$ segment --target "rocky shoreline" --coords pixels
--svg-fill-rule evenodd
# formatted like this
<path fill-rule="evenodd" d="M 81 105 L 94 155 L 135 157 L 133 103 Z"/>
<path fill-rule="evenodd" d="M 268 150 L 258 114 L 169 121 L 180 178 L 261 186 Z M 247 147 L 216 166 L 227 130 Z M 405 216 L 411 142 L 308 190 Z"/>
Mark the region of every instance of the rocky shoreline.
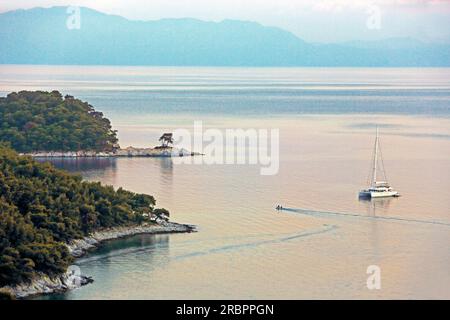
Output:
<path fill-rule="evenodd" d="M 73 240 L 70 244 L 67 245 L 70 253 L 75 257 L 80 257 L 90 250 L 96 247 L 102 242 L 131 236 L 141 234 L 151 234 L 174 233 L 187 233 L 196 231 L 195 226 L 170 222 L 162 222 L 158 224 L 146 225 L 145 224 L 133 227 L 120 227 L 99 231 L 94 233 L 90 236 L 82 239 Z"/>
<path fill-rule="evenodd" d="M 44 294 L 49 294 L 59 292 L 64 292 L 68 290 L 75 289 L 94 281 L 89 277 L 73 273 L 71 270 L 61 275 L 53 277 L 41 273 L 36 275 L 30 282 L 23 283 L 13 286 L 7 286 L 0 289 L 1 292 L 6 293 L 12 298 L 19 299 Z"/>
<path fill-rule="evenodd" d="M 79 258 L 96 247 L 102 242 L 131 236 L 141 234 L 183 233 L 196 232 L 196 226 L 165 221 L 157 224 L 145 224 L 137 226 L 127 227 L 118 227 L 95 232 L 89 236 L 82 239 L 73 240 L 71 243 L 67 244 L 69 251 L 74 257 Z M 66 273 L 53 277 L 43 274 L 37 274 L 31 281 L 13 286 L 7 286 L 0 288 L 0 292 L 9 294 L 11 297 L 20 299 L 36 295 L 63 292 L 81 287 L 94 281 L 91 277 L 80 274 L 79 269 L 70 267 Z"/>

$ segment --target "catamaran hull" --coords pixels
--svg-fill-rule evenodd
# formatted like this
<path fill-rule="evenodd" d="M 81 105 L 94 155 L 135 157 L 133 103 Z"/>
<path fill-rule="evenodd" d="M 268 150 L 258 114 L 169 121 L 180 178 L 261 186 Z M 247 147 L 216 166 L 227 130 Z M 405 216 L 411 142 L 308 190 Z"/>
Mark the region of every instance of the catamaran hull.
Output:
<path fill-rule="evenodd" d="M 375 192 L 369 192 L 363 191 L 359 193 L 359 196 L 363 198 L 377 198 L 394 197 L 398 197 L 399 195 L 400 194 L 396 191 Z"/>

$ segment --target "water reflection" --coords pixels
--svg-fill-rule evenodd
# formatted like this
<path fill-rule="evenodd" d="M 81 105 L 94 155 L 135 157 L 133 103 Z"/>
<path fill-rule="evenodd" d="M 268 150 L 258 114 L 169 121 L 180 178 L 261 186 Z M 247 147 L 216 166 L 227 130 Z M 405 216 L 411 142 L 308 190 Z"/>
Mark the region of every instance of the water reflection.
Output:
<path fill-rule="evenodd" d="M 173 183 L 174 169 L 174 164 L 172 159 L 168 157 L 160 158 L 37 158 L 36 160 L 40 162 L 48 162 L 58 168 L 74 173 L 81 174 L 85 179 L 92 180 L 101 180 L 105 183 L 114 185 L 118 184 L 117 175 L 118 171 L 125 171 L 129 176 L 127 177 L 137 181 L 141 180 L 144 181 L 154 180 L 155 177 L 159 177 L 160 184 L 163 185 L 166 191 L 171 189 Z"/>
<path fill-rule="evenodd" d="M 123 266 L 131 265 L 125 269 L 127 274 L 135 274 L 141 279 L 146 279 L 151 282 L 152 276 L 156 269 L 165 269 L 170 261 L 169 242 L 169 235 L 165 234 L 159 235 L 138 235 L 118 241 L 109 241 L 104 243 L 93 252 L 89 254 L 85 257 L 77 260 L 76 263 L 81 269 L 83 274 L 92 276 L 95 280 L 92 284 L 79 288 L 79 289 L 56 294 L 39 296 L 32 298 L 36 300 L 52 300 L 73 299 L 77 297 L 77 294 L 83 293 L 87 299 L 104 299 L 103 294 L 110 294 L 109 290 L 113 287 L 115 292 L 135 292 L 138 290 L 146 290 L 146 287 L 139 287 L 122 280 L 125 274 Z"/>
<path fill-rule="evenodd" d="M 368 239 L 371 250 L 371 257 L 370 264 L 380 265 L 382 257 L 380 247 L 382 241 L 379 228 L 379 221 L 376 219 L 372 219 L 370 223 L 369 229 L 367 229 L 368 233 Z M 393 199 L 394 198 L 359 198 L 359 201 L 365 206 L 366 210 L 366 215 L 369 217 L 374 217 L 386 216 L 389 212 L 389 208 Z"/>
<path fill-rule="evenodd" d="M 382 215 L 384 215 L 389 212 L 389 208 L 391 204 L 392 198 L 388 198 L 368 199 L 360 198 L 359 201 L 365 205 L 367 216 L 374 217 Z"/>
<path fill-rule="evenodd" d="M 157 158 L 161 161 L 159 161 L 161 164 L 161 172 L 164 173 L 168 173 L 172 174 L 173 172 L 173 160 L 169 157 L 164 157 L 160 158 Z"/>
<path fill-rule="evenodd" d="M 142 254 L 146 254 L 148 259 L 152 260 L 152 253 L 156 251 L 158 252 L 158 260 L 161 260 L 161 257 L 169 255 L 169 235 L 165 234 L 153 235 L 143 234 L 127 238 L 125 238 L 120 241 L 108 241 L 103 243 L 95 250 L 94 254 L 78 260 L 79 263 L 87 263 L 100 260 L 114 261 L 122 256 L 132 254 L 137 255 Z"/>
<path fill-rule="evenodd" d="M 100 172 L 111 168 L 115 170 L 117 165 L 116 158 L 36 158 L 37 161 L 43 163 L 48 162 L 58 168 L 71 172 L 75 172 L 77 173 L 82 172 L 95 171 Z"/>
<path fill-rule="evenodd" d="M 173 164 L 173 160 L 169 157 L 163 157 L 161 158 L 156 158 L 156 162 L 160 165 L 160 173 L 162 178 L 167 182 L 172 182 L 173 176 L 174 167 Z"/>

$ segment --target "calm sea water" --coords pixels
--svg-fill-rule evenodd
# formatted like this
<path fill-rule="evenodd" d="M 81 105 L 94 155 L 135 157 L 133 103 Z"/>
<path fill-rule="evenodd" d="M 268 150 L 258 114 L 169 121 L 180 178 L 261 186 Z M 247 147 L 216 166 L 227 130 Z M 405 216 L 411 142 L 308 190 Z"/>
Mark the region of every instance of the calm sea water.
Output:
<path fill-rule="evenodd" d="M 206 128 L 278 128 L 280 132 L 280 170 L 276 176 L 261 176 L 257 165 L 195 165 L 179 164 L 169 159 L 135 158 L 111 159 L 53 160 L 57 166 L 82 174 L 87 179 L 154 195 L 159 206 L 170 209 L 173 220 L 198 225 L 199 232 L 190 234 L 139 236 L 107 243 L 91 254 L 77 261 L 83 273 L 94 277 L 95 283 L 65 294 L 46 297 L 53 299 L 132 299 L 243 298 L 254 299 L 347 298 L 450 298 L 450 69 L 312 69 L 167 68 L 0 66 L 0 94 L 23 89 L 59 90 L 88 101 L 105 114 L 119 131 L 121 145 L 147 146 L 156 144 L 160 133 L 180 128 L 192 129 L 193 120 L 201 120 Z M 389 180 L 403 197 L 376 201 L 359 201 L 356 192 L 366 184 L 376 124 L 381 128 L 381 146 Z M 381 267 L 381 290 L 368 290 L 366 269 L 370 264 Z M 278 213 L 273 208 L 278 203 L 295 210 Z"/>

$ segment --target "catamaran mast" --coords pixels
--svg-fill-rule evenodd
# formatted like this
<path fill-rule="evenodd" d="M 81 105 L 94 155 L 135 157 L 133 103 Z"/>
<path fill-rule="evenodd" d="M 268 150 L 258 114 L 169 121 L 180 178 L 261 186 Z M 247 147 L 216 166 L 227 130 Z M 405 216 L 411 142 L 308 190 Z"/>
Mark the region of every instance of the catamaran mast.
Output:
<path fill-rule="evenodd" d="M 372 186 L 376 186 L 377 172 L 378 152 L 379 145 L 378 138 L 378 127 L 376 127 L 376 132 L 375 147 L 373 163 L 373 169 L 372 182 Z"/>
<path fill-rule="evenodd" d="M 377 126 L 376 131 L 376 137 L 374 145 L 373 159 L 372 168 L 371 167 L 372 173 L 369 169 L 369 174 L 367 178 L 367 184 L 370 184 L 369 188 L 360 191 L 359 195 L 362 197 L 378 198 L 383 197 L 397 197 L 401 195 L 396 191 L 388 184 L 385 172 L 382 154 L 379 139 L 379 131 Z M 377 181 L 377 170 L 379 166 L 382 178 L 384 178 L 384 181 Z M 378 162 L 378 157 L 380 157 L 381 162 Z M 369 178 L 373 178 L 371 182 L 369 182 Z M 379 176 L 378 179 L 382 179 Z"/>

